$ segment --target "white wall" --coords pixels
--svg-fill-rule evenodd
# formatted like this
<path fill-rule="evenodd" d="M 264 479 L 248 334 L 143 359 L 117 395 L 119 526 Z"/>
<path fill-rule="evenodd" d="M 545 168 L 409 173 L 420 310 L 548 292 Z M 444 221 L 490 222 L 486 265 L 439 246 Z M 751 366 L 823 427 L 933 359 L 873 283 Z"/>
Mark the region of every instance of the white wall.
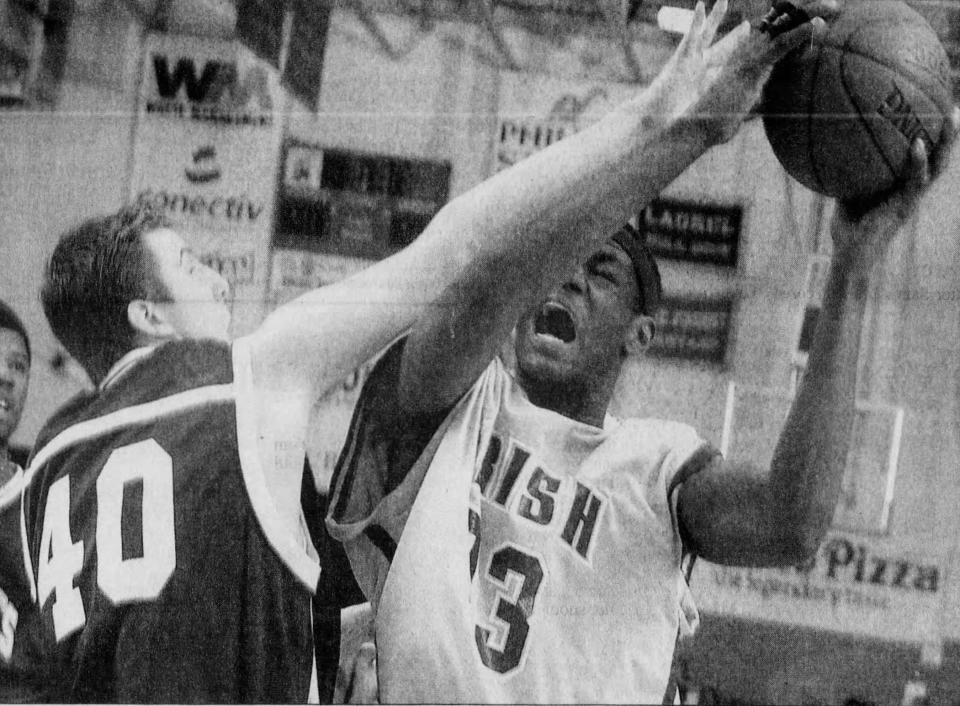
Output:
<path fill-rule="evenodd" d="M 79 15 L 70 26 L 65 80 L 56 110 L 25 111 L 9 110 L 0 112 L 0 209 L 4 215 L 0 243 L 0 262 L 4 264 L 0 285 L 0 296 L 20 313 L 30 333 L 33 351 L 30 391 L 24 416 L 12 441 L 29 445 L 52 409 L 81 388 L 85 380 L 78 368 L 70 366 L 59 374 L 49 365 L 59 349 L 48 329 L 39 302 L 40 273 L 60 231 L 93 214 L 118 208 L 127 194 L 129 149 L 139 58 L 140 29 L 125 13 L 110 12 L 97 15 Z"/>

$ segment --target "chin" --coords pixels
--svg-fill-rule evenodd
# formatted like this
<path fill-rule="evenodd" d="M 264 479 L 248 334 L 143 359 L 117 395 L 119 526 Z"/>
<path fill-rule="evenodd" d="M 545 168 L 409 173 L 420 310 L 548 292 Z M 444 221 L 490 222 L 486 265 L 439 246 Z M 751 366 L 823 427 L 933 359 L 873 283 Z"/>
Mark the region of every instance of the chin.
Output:
<path fill-rule="evenodd" d="M 536 382 L 561 384 L 571 379 L 577 370 L 575 351 L 569 349 L 569 344 L 552 343 L 546 344 L 528 340 L 525 345 L 519 346 L 517 350 L 517 369 L 523 377 L 532 382 Z"/>

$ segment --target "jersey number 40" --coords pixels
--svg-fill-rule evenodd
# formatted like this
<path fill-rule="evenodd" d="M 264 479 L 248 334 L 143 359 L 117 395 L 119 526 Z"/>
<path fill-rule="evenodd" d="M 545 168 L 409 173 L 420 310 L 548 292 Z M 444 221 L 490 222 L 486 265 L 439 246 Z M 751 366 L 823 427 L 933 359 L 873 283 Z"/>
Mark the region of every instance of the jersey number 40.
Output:
<path fill-rule="evenodd" d="M 166 584 L 176 565 L 173 499 L 173 469 L 171 456 L 152 438 L 113 450 L 96 481 L 97 512 L 96 520 L 97 586 L 115 604 L 155 599 Z M 50 486 L 44 515 L 37 571 L 38 602 L 45 609 L 48 598 L 53 597 L 51 608 L 55 635 L 58 642 L 82 627 L 87 620 L 80 590 L 73 582 L 84 566 L 84 542 L 73 542 L 70 527 L 70 476 L 66 475 Z M 142 552 L 140 556 L 124 558 L 121 520 L 125 517 L 139 517 L 142 530 Z M 125 508 L 131 501 L 140 507 Z M 137 488 L 140 502 L 136 504 Z"/>

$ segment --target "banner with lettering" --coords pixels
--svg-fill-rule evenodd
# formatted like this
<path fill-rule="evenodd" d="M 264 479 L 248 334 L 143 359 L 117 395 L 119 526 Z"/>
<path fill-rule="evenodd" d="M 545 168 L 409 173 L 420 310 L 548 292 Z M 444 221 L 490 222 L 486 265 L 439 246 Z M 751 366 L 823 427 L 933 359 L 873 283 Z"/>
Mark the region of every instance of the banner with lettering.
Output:
<path fill-rule="evenodd" d="M 657 357 L 680 359 L 722 366 L 725 360 L 730 328 L 735 301 L 732 295 L 714 296 L 704 295 L 699 297 L 664 297 L 655 317 L 656 333 L 649 350 L 649 354 Z"/>
<path fill-rule="evenodd" d="M 636 85 L 579 81 L 542 76 L 531 82 L 529 74 L 502 72 L 497 128 L 494 143 L 493 172 L 500 171 L 541 149 L 595 122 L 614 107 L 638 92 Z"/>
<path fill-rule="evenodd" d="M 938 633 L 937 621 L 941 620 L 945 557 L 934 555 L 922 556 L 902 551 L 893 542 L 880 538 L 867 539 L 835 531 L 830 533 L 812 562 L 803 567 L 779 569 L 740 568 L 719 566 L 702 560 L 697 562 L 691 582 L 699 607 L 707 612 L 901 641 L 923 642 Z"/>
<path fill-rule="evenodd" d="M 666 198 L 660 198 L 651 202 L 638 216 L 638 229 L 643 236 L 646 244 L 655 255 L 682 261 L 706 263 L 736 268 L 743 210 L 741 206 L 706 203 Z"/>
<path fill-rule="evenodd" d="M 210 264 L 220 269 L 233 288 L 233 334 L 238 335 L 255 328 L 263 314 L 268 268 L 268 254 L 279 154 L 283 100 L 277 70 L 238 42 L 151 33 L 146 40 L 134 144 L 134 159 L 130 190 L 131 199 L 150 202 L 162 207 L 187 241 Z"/>

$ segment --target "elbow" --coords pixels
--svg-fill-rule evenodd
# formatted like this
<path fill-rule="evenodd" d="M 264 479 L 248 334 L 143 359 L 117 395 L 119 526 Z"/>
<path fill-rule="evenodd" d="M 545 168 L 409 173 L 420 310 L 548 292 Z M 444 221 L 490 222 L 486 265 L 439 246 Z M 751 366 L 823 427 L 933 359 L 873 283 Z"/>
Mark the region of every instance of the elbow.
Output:
<path fill-rule="evenodd" d="M 785 527 L 777 539 L 777 546 L 778 564 L 785 566 L 796 566 L 804 564 L 811 560 L 817 553 L 822 543 L 826 533 L 826 528 L 801 526 Z"/>

